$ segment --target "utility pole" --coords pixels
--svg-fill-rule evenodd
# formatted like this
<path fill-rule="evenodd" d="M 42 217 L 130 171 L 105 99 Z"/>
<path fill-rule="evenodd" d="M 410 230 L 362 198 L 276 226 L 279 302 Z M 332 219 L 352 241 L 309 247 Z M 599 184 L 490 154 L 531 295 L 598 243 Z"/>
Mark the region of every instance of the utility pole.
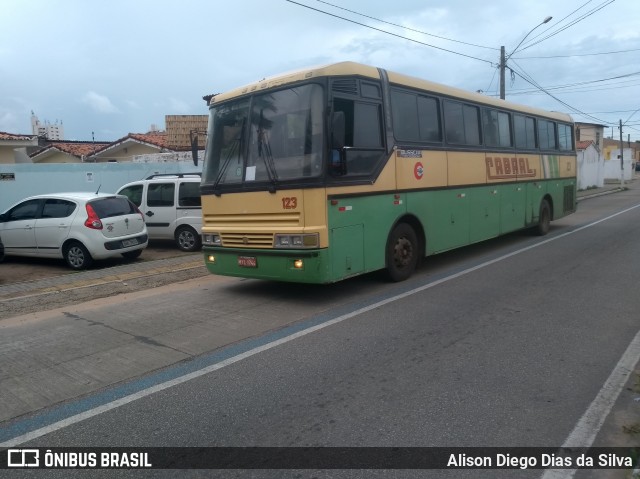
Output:
<path fill-rule="evenodd" d="M 505 66 L 506 68 L 505 61 L 505 47 L 501 45 L 500 58 L 500 66 L 499 64 L 500 71 L 500 99 L 505 99 Z"/>
<path fill-rule="evenodd" d="M 501 45 L 500 66 L 499 64 L 500 74 L 500 99 L 505 99 L 505 74 L 506 64 L 507 58 L 505 54 L 505 47 Z M 539 24 L 529 31 L 515 48 L 509 55 L 509 60 L 518 49 L 523 43 L 528 36 L 537 28 L 542 25 L 547 23 L 553 18 L 550 16 L 548 16 Z"/>
<path fill-rule="evenodd" d="M 620 138 L 620 156 L 621 178 L 621 188 L 624 188 L 624 169 L 623 140 L 622 122 L 621 118 L 619 122 Z"/>

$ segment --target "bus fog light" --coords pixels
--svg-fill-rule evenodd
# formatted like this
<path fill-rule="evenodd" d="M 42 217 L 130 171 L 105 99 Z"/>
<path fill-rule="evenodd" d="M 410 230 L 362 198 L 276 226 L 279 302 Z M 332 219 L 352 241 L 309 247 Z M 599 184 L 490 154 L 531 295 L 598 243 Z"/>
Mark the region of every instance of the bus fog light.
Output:
<path fill-rule="evenodd" d="M 295 269 L 303 269 L 304 267 L 304 261 L 301 259 L 295 259 L 293 263 Z"/>
<path fill-rule="evenodd" d="M 214 264 L 215 264 L 216 260 L 215 255 L 208 255 L 207 258 L 207 262 Z"/>

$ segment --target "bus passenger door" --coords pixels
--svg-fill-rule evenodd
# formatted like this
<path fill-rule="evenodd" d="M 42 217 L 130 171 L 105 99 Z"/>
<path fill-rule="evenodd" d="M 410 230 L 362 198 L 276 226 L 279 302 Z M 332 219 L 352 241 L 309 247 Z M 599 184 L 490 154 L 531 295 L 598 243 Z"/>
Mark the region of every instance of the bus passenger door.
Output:
<path fill-rule="evenodd" d="M 356 225 L 333 228 L 331 232 L 330 240 L 332 276 L 336 280 L 348 277 L 360 273 L 364 271 L 364 225 Z"/>

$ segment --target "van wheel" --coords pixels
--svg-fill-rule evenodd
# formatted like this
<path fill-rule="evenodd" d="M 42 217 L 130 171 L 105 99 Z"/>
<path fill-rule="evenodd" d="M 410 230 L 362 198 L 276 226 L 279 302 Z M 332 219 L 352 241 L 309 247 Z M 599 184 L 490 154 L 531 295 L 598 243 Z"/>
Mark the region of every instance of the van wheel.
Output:
<path fill-rule="evenodd" d="M 387 273 L 390 279 L 395 282 L 404 281 L 412 275 L 418 263 L 418 242 L 416 234 L 412 227 L 405 223 L 400 223 L 394 229 L 390 235 L 387 243 L 386 260 Z"/>
<path fill-rule="evenodd" d="M 176 230 L 175 235 L 176 244 L 180 250 L 188 252 L 192 252 L 200 249 L 201 245 L 201 239 L 199 234 L 192 228 L 188 226 L 181 226 Z"/>
<path fill-rule="evenodd" d="M 81 270 L 86 269 L 94 262 L 89 252 L 83 244 L 79 242 L 71 242 L 66 248 L 64 252 L 64 257 L 69 267 L 75 270 Z"/>

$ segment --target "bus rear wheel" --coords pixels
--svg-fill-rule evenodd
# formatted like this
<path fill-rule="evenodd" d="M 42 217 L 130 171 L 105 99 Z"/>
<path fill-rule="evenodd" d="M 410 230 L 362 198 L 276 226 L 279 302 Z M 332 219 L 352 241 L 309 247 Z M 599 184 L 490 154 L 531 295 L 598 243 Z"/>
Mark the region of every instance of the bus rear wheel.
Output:
<path fill-rule="evenodd" d="M 412 227 L 405 223 L 399 223 L 393 230 L 390 235 L 387 243 L 386 260 L 386 265 L 387 273 L 390 279 L 395 282 L 404 281 L 412 275 L 417 265 L 418 259 L 418 242 L 416 234 Z"/>
<path fill-rule="evenodd" d="M 550 229 L 551 215 L 551 209 L 549 203 L 546 199 L 542 199 L 540 206 L 539 215 L 539 220 L 537 224 L 534 229 L 535 233 L 539 236 L 543 236 L 547 234 Z"/>

